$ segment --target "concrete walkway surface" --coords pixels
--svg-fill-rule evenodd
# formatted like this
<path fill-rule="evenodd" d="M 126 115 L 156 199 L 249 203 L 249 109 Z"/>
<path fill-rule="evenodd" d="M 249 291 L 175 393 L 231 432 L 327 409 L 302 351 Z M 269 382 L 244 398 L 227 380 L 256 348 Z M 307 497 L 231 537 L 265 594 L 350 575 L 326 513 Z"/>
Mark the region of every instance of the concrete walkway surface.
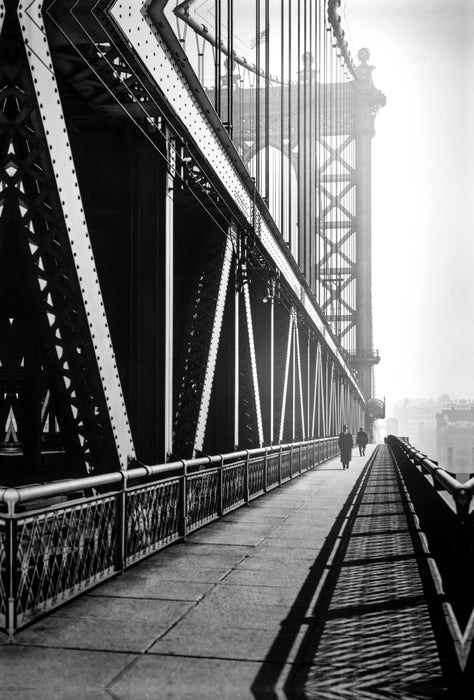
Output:
<path fill-rule="evenodd" d="M 312 620 L 311 615 L 364 467 L 374 447 L 369 445 L 366 457 L 353 456 L 350 469 L 344 472 L 337 457 L 191 535 L 186 542 L 172 545 L 59 609 L 16 635 L 13 646 L 4 637 L 0 641 L 1 700 L 93 700 L 230 699 L 241 700 L 254 697 L 292 697 L 282 688 L 296 663 L 301 642 Z"/>

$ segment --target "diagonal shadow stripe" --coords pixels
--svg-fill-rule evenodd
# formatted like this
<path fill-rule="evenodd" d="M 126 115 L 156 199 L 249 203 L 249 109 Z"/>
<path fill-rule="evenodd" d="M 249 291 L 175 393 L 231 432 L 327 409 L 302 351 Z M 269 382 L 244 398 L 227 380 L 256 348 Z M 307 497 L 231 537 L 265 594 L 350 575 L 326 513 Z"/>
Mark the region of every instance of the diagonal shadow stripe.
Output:
<path fill-rule="evenodd" d="M 275 688 L 284 666 L 286 662 L 274 663 L 273 658 L 287 659 L 293 647 L 299 631 L 308 624 L 307 613 L 316 592 L 328 568 L 328 562 L 347 517 L 348 513 L 376 455 L 377 450 L 375 450 L 357 480 L 333 525 L 307 577 L 296 598 L 288 615 L 281 623 L 281 629 L 274 641 L 251 687 L 252 694 L 255 698 L 269 700 L 278 698 Z M 331 577 L 331 568 L 327 576 Z M 294 698 L 299 697 L 292 694 Z"/>
<path fill-rule="evenodd" d="M 386 548 L 388 541 L 377 532 L 366 537 L 361 553 L 366 556 L 348 565 L 347 557 L 351 549 L 359 548 L 361 537 L 352 533 L 361 511 L 368 516 L 368 501 L 372 500 L 372 494 L 363 489 L 359 492 L 347 526 L 332 564 L 332 576 L 328 577 L 314 613 L 314 624 L 308 629 L 285 686 L 286 697 L 325 698 L 398 698 L 413 699 L 445 697 L 448 684 L 455 687 L 459 674 L 452 641 L 415 524 L 398 471 L 385 448 L 368 474 L 365 485 L 373 484 L 372 475 L 375 471 L 379 480 L 381 464 L 389 474 L 396 474 L 399 485 L 398 506 L 405 512 L 405 534 L 398 544 L 404 551 L 404 557 L 375 558 L 371 544 L 375 544 L 375 553 Z M 395 518 L 396 530 L 400 529 L 400 515 Z M 411 556 L 407 556 L 407 544 L 410 544 Z M 372 506 L 378 511 L 378 503 Z"/>

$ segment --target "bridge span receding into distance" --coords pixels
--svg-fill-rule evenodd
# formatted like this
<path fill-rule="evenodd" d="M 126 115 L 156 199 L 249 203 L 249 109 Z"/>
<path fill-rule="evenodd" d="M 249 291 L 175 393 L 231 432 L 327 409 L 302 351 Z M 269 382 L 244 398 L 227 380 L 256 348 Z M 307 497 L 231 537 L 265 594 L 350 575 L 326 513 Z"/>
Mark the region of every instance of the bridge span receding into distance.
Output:
<path fill-rule="evenodd" d="M 274 696 L 343 697 L 362 687 L 420 698 L 465 691 L 472 679 L 471 480 L 463 481 L 397 439 L 373 448 L 367 460 L 354 456 L 349 471 L 338 468 L 338 437 L 344 426 L 372 434 L 375 419 L 384 417 L 385 402 L 375 394 L 374 369 L 381 359 L 373 341 L 371 271 L 371 148 L 376 116 L 387 100 L 373 82 L 369 50 L 361 48 L 354 59 L 339 0 L 256 0 L 251 6 L 231 0 L 70 0 L 0 0 L 0 664 L 4 690 L 13 697 L 156 697 L 157 687 L 170 697 Z"/>
<path fill-rule="evenodd" d="M 343 470 L 338 455 L 298 474 L 243 505 L 136 563 L 122 573 L 104 572 L 85 594 L 15 633 L 13 646 L 4 636 L 0 650 L 0 665 L 8 700 L 30 697 L 124 698 L 128 700 L 158 697 L 194 698 L 297 697 L 359 697 L 369 686 L 374 697 L 434 698 L 450 691 L 467 698 L 472 681 L 471 641 L 472 609 L 472 584 L 466 580 L 466 560 L 473 552 L 463 550 L 463 536 L 471 540 L 472 529 L 461 509 L 438 506 L 436 516 L 442 527 L 445 541 L 433 530 L 431 498 L 440 499 L 439 492 L 407 455 L 407 444 L 390 437 L 389 445 L 369 446 L 366 456 L 353 455 L 349 470 Z M 421 495 L 428 505 L 420 520 L 413 507 Z M 18 524 L 28 516 L 19 514 Z"/>

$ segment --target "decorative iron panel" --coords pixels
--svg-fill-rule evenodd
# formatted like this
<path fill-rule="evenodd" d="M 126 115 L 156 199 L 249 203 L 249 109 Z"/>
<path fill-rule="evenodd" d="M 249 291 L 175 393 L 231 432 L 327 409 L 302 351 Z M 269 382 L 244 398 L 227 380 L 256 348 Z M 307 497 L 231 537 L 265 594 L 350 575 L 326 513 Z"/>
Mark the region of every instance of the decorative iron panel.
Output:
<path fill-rule="evenodd" d="M 249 493 L 249 499 L 254 498 L 264 493 L 264 477 L 265 461 L 263 457 L 249 462 L 248 471 Z"/>
<path fill-rule="evenodd" d="M 270 455 L 267 459 L 267 488 L 269 489 L 279 485 L 279 454 Z"/>
<path fill-rule="evenodd" d="M 282 466 L 281 468 L 282 482 L 287 480 L 291 478 L 292 473 L 291 462 L 291 452 L 286 452 L 282 454 Z"/>
<path fill-rule="evenodd" d="M 166 482 L 149 485 L 126 492 L 126 515 L 125 566 L 152 553 L 178 539 L 180 535 L 180 487 L 181 479 L 177 478 Z"/>
<path fill-rule="evenodd" d="M 317 461 L 319 465 L 324 459 L 324 443 L 319 443 L 317 447 Z"/>
<path fill-rule="evenodd" d="M 219 470 L 215 469 L 196 473 L 187 477 L 187 513 L 186 526 L 188 533 L 219 517 L 218 507 L 219 475 Z"/>
<path fill-rule="evenodd" d="M 306 446 L 302 448 L 300 455 L 300 467 L 302 472 L 307 471 L 309 462 L 309 453 L 310 447 Z"/>
<path fill-rule="evenodd" d="M 18 580 L 16 602 L 17 626 L 21 626 L 30 620 L 57 606 L 116 572 L 115 562 L 117 545 L 117 507 L 116 496 L 109 496 L 49 512 L 37 513 L 17 520 L 17 576 Z"/>
<path fill-rule="evenodd" d="M 242 505 L 246 502 L 246 479 L 245 475 L 246 469 L 246 462 L 238 462 L 238 463 L 223 467 L 223 514 Z"/>
<path fill-rule="evenodd" d="M 292 451 L 291 463 L 292 467 L 291 474 L 300 473 L 301 470 L 300 465 L 300 450 L 298 447 L 293 453 Z"/>

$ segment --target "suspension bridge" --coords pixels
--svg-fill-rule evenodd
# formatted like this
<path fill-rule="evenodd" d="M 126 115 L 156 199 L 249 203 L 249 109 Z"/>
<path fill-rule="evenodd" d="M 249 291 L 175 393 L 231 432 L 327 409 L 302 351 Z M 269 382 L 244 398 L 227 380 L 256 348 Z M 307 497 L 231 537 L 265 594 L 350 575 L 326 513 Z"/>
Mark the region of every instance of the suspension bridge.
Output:
<path fill-rule="evenodd" d="M 374 367 L 380 360 L 372 335 L 371 268 L 371 148 L 377 112 L 386 105 L 385 95 L 374 85 L 368 49 L 351 54 L 338 0 L 256 0 L 248 4 L 231 0 L 153 1 L 145 4 L 123 0 L 4 0 L 0 2 L 0 514 L 0 666 L 7 697 L 309 697 L 354 697 L 370 688 L 373 697 L 428 698 L 464 692 L 472 678 L 471 505 L 474 482 L 462 483 L 403 439 L 392 437 L 340 469 L 338 435 L 345 424 L 353 434 L 362 426 L 371 436 L 374 419 L 384 417 L 384 401 L 374 393 Z"/>

